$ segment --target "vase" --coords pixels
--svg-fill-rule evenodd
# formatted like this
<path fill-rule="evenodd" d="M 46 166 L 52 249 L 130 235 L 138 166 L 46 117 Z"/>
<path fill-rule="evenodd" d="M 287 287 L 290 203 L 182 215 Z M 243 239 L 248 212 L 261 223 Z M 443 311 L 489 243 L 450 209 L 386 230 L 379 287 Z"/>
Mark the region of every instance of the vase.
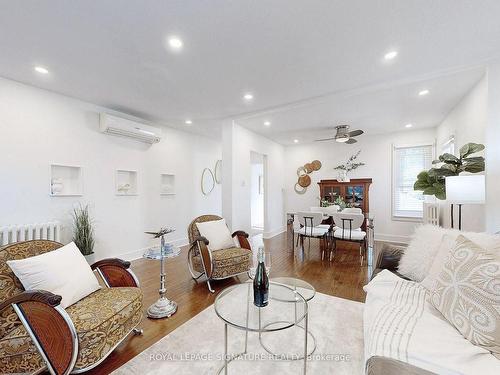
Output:
<path fill-rule="evenodd" d="M 339 171 L 338 180 L 340 182 L 349 182 L 350 180 L 347 175 L 347 171 L 343 170 L 341 170 Z"/>

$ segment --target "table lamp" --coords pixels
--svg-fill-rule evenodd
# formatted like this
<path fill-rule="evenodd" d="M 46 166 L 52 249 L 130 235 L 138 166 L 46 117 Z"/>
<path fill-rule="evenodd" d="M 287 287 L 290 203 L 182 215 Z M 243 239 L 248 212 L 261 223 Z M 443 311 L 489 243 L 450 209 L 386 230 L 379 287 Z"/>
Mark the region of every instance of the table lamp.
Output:
<path fill-rule="evenodd" d="M 454 228 L 454 204 L 458 204 L 459 210 L 459 230 L 462 230 L 462 204 L 485 204 L 485 175 L 463 175 L 461 176 L 452 176 L 446 177 L 445 182 L 446 194 L 447 200 L 451 205 L 451 227 Z"/>

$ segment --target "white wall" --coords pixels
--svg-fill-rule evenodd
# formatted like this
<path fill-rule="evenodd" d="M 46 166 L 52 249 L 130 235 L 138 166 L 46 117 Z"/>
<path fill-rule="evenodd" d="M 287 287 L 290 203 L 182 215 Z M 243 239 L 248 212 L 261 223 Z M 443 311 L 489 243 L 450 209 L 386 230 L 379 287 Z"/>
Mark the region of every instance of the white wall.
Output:
<path fill-rule="evenodd" d="M 264 237 L 270 237 L 285 230 L 283 196 L 285 155 L 284 147 L 268 139 L 250 131 L 234 123 L 226 123 L 223 127 L 223 214 L 233 230 L 241 229 L 249 232 L 251 228 L 251 190 L 250 186 L 251 176 L 251 151 L 265 155 L 265 167 L 266 175 L 264 176 L 265 202 Z"/>
<path fill-rule="evenodd" d="M 496 232 L 500 231 L 500 62 L 496 62 L 488 67 L 488 120 L 486 132 L 486 230 L 490 232 Z"/>
<path fill-rule="evenodd" d="M 375 231 L 377 239 L 396 241 L 407 241 L 415 226 L 414 222 L 397 221 L 392 220 L 391 207 L 392 146 L 393 145 L 431 144 L 435 142 L 435 129 L 427 129 L 423 130 L 411 130 L 385 135 L 372 136 L 364 135 L 358 138 L 358 143 L 352 145 L 342 144 L 335 142 L 322 142 L 286 147 L 285 155 L 286 163 L 284 167 L 286 179 L 285 192 L 285 202 L 287 213 L 299 210 L 308 210 L 312 206 L 319 206 L 319 187 L 316 183 L 323 179 L 336 179 L 339 175 L 333 168 L 345 162 L 349 156 L 360 150 L 362 150 L 358 160 L 367 164 L 348 174 L 350 178 L 372 178 L 373 182 L 370 188 L 370 215 L 375 218 Z M 302 195 L 298 194 L 294 191 L 294 185 L 297 181 L 297 168 L 316 159 L 322 161 L 322 168 L 318 171 L 311 174 L 312 182 L 306 193 Z"/>
<path fill-rule="evenodd" d="M 168 238 L 182 244 L 186 242 L 188 223 L 197 215 L 207 213 L 221 214 L 221 188 L 219 184 L 207 198 L 200 191 L 201 171 L 206 167 L 213 168 L 217 159 L 221 159 L 221 148 L 219 143 L 206 138 L 163 127 L 163 138 L 161 142 L 152 146 L 128 139 L 104 135 L 98 131 L 98 114 L 103 111 L 112 112 L 87 103 L 0 78 L 0 148 L 1 152 L 0 171 L 0 225 L 25 224 L 57 219 L 65 224 L 64 240 L 68 241 L 71 237 L 71 209 L 80 202 L 89 203 L 95 220 L 96 236 L 96 258 L 120 256 L 132 257 L 140 254 L 139 250 L 152 242 L 143 231 L 157 229 L 161 226 L 171 226 L 178 230 Z M 49 167 L 51 163 L 83 166 L 84 195 L 80 197 L 49 197 Z M 116 169 L 138 170 L 139 174 L 139 196 L 116 196 L 114 192 L 114 175 Z M 160 173 L 172 173 L 176 175 L 176 196 L 160 196 Z"/>
<path fill-rule="evenodd" d="M 456 154 L 458 157 L 460 147 L 470 142 L 486 144 L 486 138 L 485 134 L 488 121 L 488 85 L 487 78 L 485 75 L 456 106 L 446 117 L 442 123 L 436 128 L 437 140 L 437 153 L 441 155 L 441 146 L 445 142 L 453 135 L 455 136 Z M 462 215 L 462 229 L 470 231 L 485 231 L 485 205 L 464 205 Z M 450 205 L 445 202 L 441 202 L 441 222 L 444 227 L 450 227 Z M 486 145 L 489 150 L 490 145 Z M 456 221 L 459 216 L 455 216 Z"/>

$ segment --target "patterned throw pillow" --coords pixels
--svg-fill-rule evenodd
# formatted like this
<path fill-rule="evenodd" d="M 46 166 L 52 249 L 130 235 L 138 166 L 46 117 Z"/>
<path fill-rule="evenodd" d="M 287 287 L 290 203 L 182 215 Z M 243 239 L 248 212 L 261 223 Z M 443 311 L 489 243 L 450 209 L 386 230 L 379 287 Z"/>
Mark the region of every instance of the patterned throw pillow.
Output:
<path fill-rule="evenodd" d="M 469 341 L 490 351 L 495 356 L 500 359 L 500 244 L 490 249 L 484 249 L 472 242 L 464 236 L 458 236 L 454 249 L 450 253 L 449 257 L 437 279 L 431 297 L 431 302 L 458 331 Z"/>

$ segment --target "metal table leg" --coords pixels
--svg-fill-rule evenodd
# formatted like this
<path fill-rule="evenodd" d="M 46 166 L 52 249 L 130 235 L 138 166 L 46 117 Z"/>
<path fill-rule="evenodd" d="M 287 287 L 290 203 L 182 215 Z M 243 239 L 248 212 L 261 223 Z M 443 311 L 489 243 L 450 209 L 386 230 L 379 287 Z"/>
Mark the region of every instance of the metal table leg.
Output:
<path fill-rule="evenodd" d="M 174 314 L 177 310 L 177 303 L 168 299 L 166 295 L 166 274 L 164 262 L 165 262 L 163 256 L 160 260 L 160 278 L 159 299 L 152 305 L 148 308 L 147 313 L 149 318 L 158 319 L 169 317 Z M 162 245 L 163 247 L 163 240 Z"/>
<path fill-rule="evenodd" d="M 303 374 L 306 375 L 307 367 L 307 356 L 308 348 L 307 350 L 308 334 L 308 313 L 307 311 L 305 318 L 305 325 L 304 330 L 305 334 L 304 353 L 304 365 Z"/>
<path fill-rule="evenodd" d="M 224 331 L 224 374 L 227 375 L 228 373 L 228 326 L 229 325 L 225 324 Z"/>

